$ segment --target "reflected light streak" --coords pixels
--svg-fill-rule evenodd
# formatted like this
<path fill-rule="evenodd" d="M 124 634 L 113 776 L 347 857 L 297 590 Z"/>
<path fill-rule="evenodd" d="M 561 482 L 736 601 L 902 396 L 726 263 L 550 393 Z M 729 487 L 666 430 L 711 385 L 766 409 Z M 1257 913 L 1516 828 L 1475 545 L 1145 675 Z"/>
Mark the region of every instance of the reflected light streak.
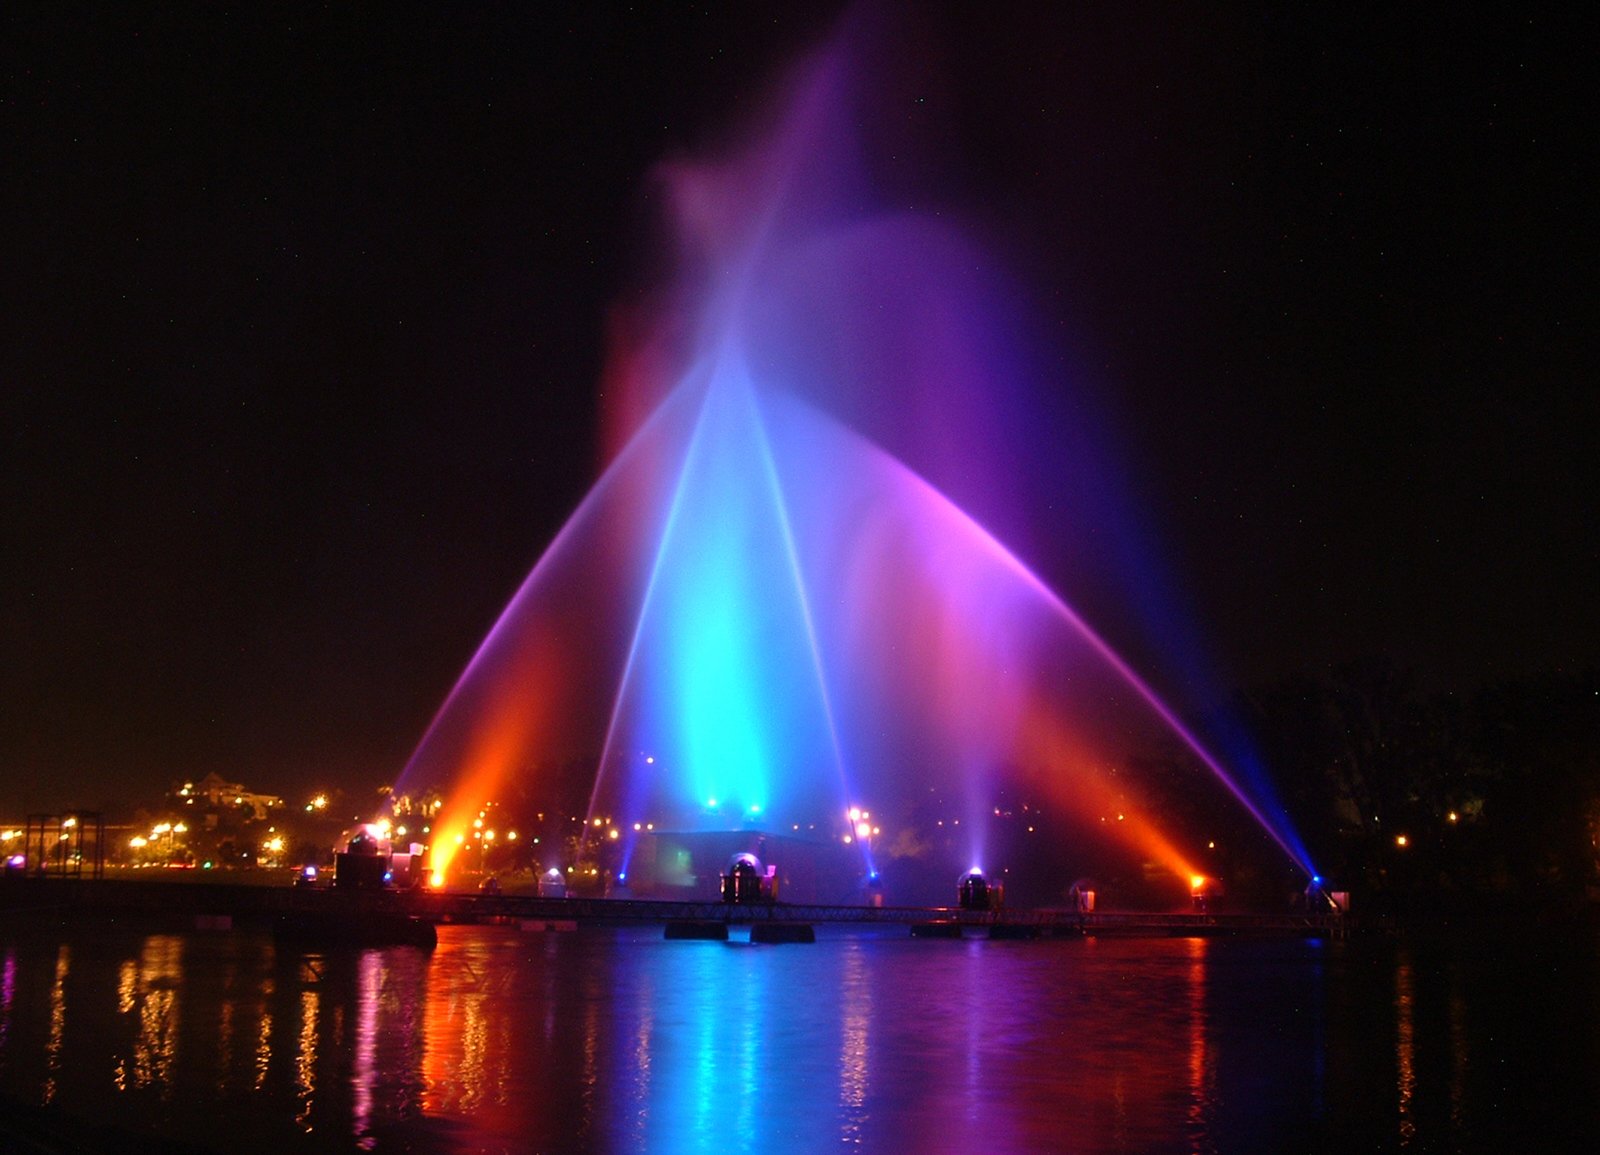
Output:
<path fill-rule="evenodd" d="M 424 1049 L 422 1107 L 429 1114 L 473 1114 L 504 1103 L 516 1095 L 520 1074 L 506 1067 L 509 1051 L 502 1037 L 490 1031 L 495 1007 L 474 966 L 470 942 L 442 935 L 428 965 L 424 1009 Z M 498 1024 L 505 1033 L 514 1030 L 514 1023 Z"/>
<path fill-rule="evenodd" d="M 960 1149 L 977 1150 L 985 1146 L 978 1136 L 970 1133 L 970 1123 L 979 1116 L 979 1105 L 984 1102 L 990 1078 L 985 1049 L 991 1027 L 986 1000 L 969 996 L 961 1003 L 964 1013 L 964 1045 L 962 1053 L 964 1068 L 962 1123 L 966 1124 L 958 1141 Z M 961 964 L 965 989 L 971 993 L 983 989 L 985 978 L 980 962 L 981 944 L 968 939 L 963 945 Z M 995 1140 L 999 1146 L 998 1136 L 986 1136 L 982 1138 Z"/>
<path fill-rule="evenodd" d="M 1187 989 L 1189 1044 L 1188 1064 L 1189 1086 L 1188 1121 L 1192 1150 L 1214 1149 L 1215 1141 L 1210 1132 L 1213 1126 L 1212 1117 L 1216 1104 L 1216 1076 L 1208 1044 L 1210 1028 L 1206 1006 L 1207 958 L 1210 940 L 1202 937 L 1193 937 L 1186 940 L 1189 963 L 1187 970 Z"/>
<path fill-rule="evenodd" d="M 236 1019 L 241 1007 L 232 999 L 225 1000 L 220 1008 L 217 1039 L 217 1067 L 220 1074 L 219 1087 L 226 1088 L 231 1084 L 234 1074 L 233 1068 L 234 1062 L 235 1038 L 237 1032 Z M 235 989 L 238 976 L 237 963 L 233 955 L 229 955 L 224 965 L 222 983 L 225 989 Z"/>
<path fill-rule="evenodd" d="M 352 1127 L 355 1135 L 365 1137 L 358 1142 L 365 1147 L 372 1143 L 368 1134 L 372 1118 L 372 1090 L 377 1074 L 376 1053 L 380 1002 L 382 997 L 384 974 L 384 955 L 378 950 L 366 950 L 361 954 L 358 966 L 357 1016 L 354 1053 L 354 1067 L 351 1082 L 353 1100 Z"/>
<path fill-rule="evenodd" d="M 237 1008 L 232 999 L 223 1003 L 220 1010 L 217 1039 L 217 1068 L 219 1072 L 218 1088 L 224 1089 L 228 1087 L 232 1070 L 233 1056 L 234 1020 Z"/>
<path fill-rule="evenodd" d="M 46 1051 L 46 1078 L 43 1090 L 43 1102 L 47 1104 L 53 1100 L 57 1089 L 56 1077 L 60 1070 L 65 1021 L 64 983 L 70 969 L 71 955 L 70 947 L 63 942 L 58 950 L 50 999 L 49 1035 Z"/>
<path fill-rule="evenodd" d="M 873 1005 L 870 968 L 866 965 L 858 944 L 852 944 L 843 961 L 843 974 L 841 979 L 842 1015 L 838 1064 L 841 1125 L 840 1142 L 849 1148 L 862 1144 L 870 1082 L 870 1028 L 873 1021 Z"/>
<path fill-rule="evenodd" d="M 603 1012 L 608 992 L 602 989 L 594 972 L 586 974 L 586 987 L 583 1003 L 582 1057 L 580 1091 L 582 1121 L 579 1131 L 585 1138 L 592 1131 L 607 1102 L 604 1065 Z"/>
<path fill-rule="evenodd" d="M 692 1103 L 692 1126 L 687 1135 L 706 1140 L 718 1133 L 722 1115 L 720 1109 L 720 1090 L 716 1065 L 718 1025 L 726 1027 L 726 1021 L 709 1014 L 700 1014 L 692 1060 L 694 1078 L 690 1088 Z"/>
<path fill-rule="evenodd" d="M 319 991 L 309 988 L 300 994 L 300 1028 L 295 1059 L 295 1092 L 299 1107 L 294 1120 L 306 1133 L 312 1130 L 311 1116 L 316 1085 L 316 1065 L 318 1046 L 317 1018 L 320 1001 Z"/>
<path fill-rule="evenodd" d="M 139 969 L 135 959 L 127 959 L 120 965 L 117 992 L 117 1005 L 119 1014 L 129 1014 L 135 1009 L 137 1002 Z"/>
<path fill-rule="evenodd" d="M 7 946 L 3 962 L 0 966 L 0 1052 L 4 1049 L 10 1031 L 15 993 L 17 961 L 15 946 Z"/>
<path fill-rule="evenodd" d="M 1448 1012 L 1451 1058 L 1449 1086 L 1451 1122 L 1457 1134 L 1464 1133 L 1466 1125 L 1467 1097 L 1466 1079 L 1470 1063 L 1470 1047 L 1467 1018 L 1467 1002 L 1460 972 L 1452 967 L 1449 995 Z"/>
<path fill-rule="evenodd" d="M 772 1032 L 773 1003 L 770 991 L 772 967 L 758 964 L 745 973 L 746 982 L 742 984 L 743 1004 L 733 1024 L 737 1035 L 733 1054 L 735 1069 L 726 1072 L 726 1083 L 738 1088 L 733 1134 L 735 1149 L 748 1151 L 757 1149 L 759 1130 L 764 1118 L 761 1092 L 767 1072 L 763 1061 L 767 1039 Z"/>
<path fill-rule="evenodd" d="M 134 1061 L 134 1085 L 141 1087 L 159 1085 L 165 1087 L 169 1083 L 177 1054 L 178 1034 L 178 988 L 182 975 L 184 943 L 178 935 L 152 935 L 146 939 L 139 963 L 138 990 L 138 1033 L 136 1037 Z"/>
<path fill-rule="evenodd" d="M 630 1150 L 649 1150 L 651 1097 L 656 1093 L 654 1063 L 659 1043 L 656 1033 L 656 1010 L 660 1004 L 653 968 L 639 968 L 628 991 L 632 996 L 613 1024 L 619 1026 L 619 1065 L 611 1073 L 614 1108 L 609 1115 L 620 1122 L 621 1142 Z"/>
<path fill-rule="evenodd" d="M 259 1092 L 264 1088 L 271 1064 L 272 1050 L 273 1018 L 271 1002 L 276 990 L 275 980 L 269 975 L 263 977 L 261 989 L 261 1008 L 260 1022 L 254 1057 L 254 1089 Z"/>
<path fill-rule="evenodd" d="M 632 1123 L 627 1132 L 627 1138 L 637 1149 L 643 1150 L 649 1127 L 654 1078 L 652 1061 L 655 1050 L 655 1018 L 656 994 L 650 981 L 650 972 L 639 975 L 638 999 L 634 1007 L 634 1029 L 628 1044 L 630 1061 L 626 1069 L 632 1078 L 631 1097 L 634 1108 L 631 1114 Z"/>
<path fill-rule="evenodd" d="M 1414 1098 L 1416 1088 L 1414 978 L 1411 956 L 1403 953 L 1397 962 L 1395 999 L 1396 1021 L 1397 1102 L 1399 1117 L 1399 1134 L 1401 1146 L 1408 1146 L 1416 1139 L 1417 1133 Z"/>

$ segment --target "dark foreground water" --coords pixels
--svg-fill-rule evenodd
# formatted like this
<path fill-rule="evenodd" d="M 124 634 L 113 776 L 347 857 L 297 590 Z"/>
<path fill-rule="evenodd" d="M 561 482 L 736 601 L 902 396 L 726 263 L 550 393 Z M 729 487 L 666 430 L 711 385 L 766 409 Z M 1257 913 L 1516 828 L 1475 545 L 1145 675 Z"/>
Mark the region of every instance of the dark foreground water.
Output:
<path fill-rule="evenodd" d="M 822 934 L 814 946 L 662 941 L 660 928 L 539 934 L 508 927 L 443 927 L 437 950 L 291 951 L 256 933 L 103 934 L 0 927 L 0 1148 L 142 1150 L 165 1146 L 218 1151 L 709 1151 L 812 1152 L 1592 1150 L 1600 1137 L 1600 954 L 1590 933 L 1475 934 L 1418 941 L 1083 939 L 1019 943 L 911 940 L 904 930 Z"/>

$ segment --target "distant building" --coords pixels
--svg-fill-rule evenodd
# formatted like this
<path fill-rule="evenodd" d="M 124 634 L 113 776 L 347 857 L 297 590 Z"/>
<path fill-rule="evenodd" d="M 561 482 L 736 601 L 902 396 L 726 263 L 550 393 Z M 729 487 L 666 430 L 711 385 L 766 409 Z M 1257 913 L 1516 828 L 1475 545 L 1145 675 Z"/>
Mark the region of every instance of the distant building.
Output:
<path fill-rule="evenodd" d="M 194 806 L 198 801 L 215 810 L 250 808 L 254 820 L 265 820 L 271 811 L 283 808 L 285 804 L 282 797 L 251 792 L 241 784 L 227 782 L 214 772 L 197 782 L 186 782 L 175 792 L 185 805 Z"/>

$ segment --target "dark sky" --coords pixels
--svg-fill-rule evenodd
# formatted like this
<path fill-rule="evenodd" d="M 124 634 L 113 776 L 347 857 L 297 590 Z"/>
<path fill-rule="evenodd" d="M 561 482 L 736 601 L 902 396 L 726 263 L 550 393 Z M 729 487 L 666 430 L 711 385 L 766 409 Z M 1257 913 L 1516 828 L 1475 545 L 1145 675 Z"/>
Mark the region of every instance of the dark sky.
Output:
<path fill-rule="evenodd" d="M 393 778 L 490 623 L 596 475 L 607 310 L 652 266 L 650 165 L 704 145 L 760 106 L 776 73 L 831 26 L 836 8 L 763 3 L 586 5 L 82 6 L 11 4 L 0 15 L 0 398 L 0 815 L 69 805 L 106 806 L 212 770 L 285 795 L 328 784 L 362 793 Z M 1034 517 L 1018 548 L 1161 679 L 1183 685 L 1190 649 L 1163 671 L 1160 622 L 1185 621 L 1219 684 L 1245 683 L 1380 651 L 1447 687 L 1600 661 L 1594 364 L 1594 134 L 1576 64 L 1593 56 L 1593 21 L 1524 10 L 1434 22 L 1418 12 L 1020 6 L 895 6 L 880 46 L 926 87 L 919 132 L 939 145 L 906 171 L 886 165 L 893 193 L 970 218 L 1026 289 L 1047 365 L 1100 415 L 1115 451 L 1149 589 L 1065 571 L 1047 517 Z M 1119 617 L 1116 589 L 1167 612 Z"/>

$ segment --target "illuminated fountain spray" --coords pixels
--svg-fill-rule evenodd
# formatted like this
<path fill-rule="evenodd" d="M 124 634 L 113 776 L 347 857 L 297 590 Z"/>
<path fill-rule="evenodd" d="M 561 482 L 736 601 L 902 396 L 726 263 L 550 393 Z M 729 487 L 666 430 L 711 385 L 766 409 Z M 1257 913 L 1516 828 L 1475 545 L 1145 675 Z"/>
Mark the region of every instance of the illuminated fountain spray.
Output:
<path fill-rule="evenodd" d="M 1184 880 L 1192 873 L 1187 856 L 1139 810 L 1128 754 L 1177 740 L 1255 815 L 1292 860 L 1304 861 L 1175 714 L 1063 600 L 912 463 L 1003 485 L 1002 456 L 986 438 L 992 409 L 1016 399 L 1015 354 L 998 335 L 1006 304 L 982 254 L 950 227 L 916 215 L 842 219 L 835 206 L 860 200 L 847 147 L 848 72 L 838 51 L 809 67 L 767 144 L 723 165 L 665 169 L 685 269 L 675 290 L 623 324 L 606 383 L 616 430 L 612 462 L 512 599 L 409 760 L 402 787 L 439 786 L 448 801 L 433 836 L 440 867 L 483 805 L 516 785 L 536 794 L 552 768 L 598 754 L 585 828 L 600 816 L 622 833 L 624 864 L 637 829 L 834 831 L 853 806 L 900 817 L 939 812 L 977 864 L 997 789 L 1030 792 L 1034 808 L 1086 828 L 1115 812 L 1119 836 Z M 863 872 L 873 870 L 868 839 L 857 839 Z"/>

